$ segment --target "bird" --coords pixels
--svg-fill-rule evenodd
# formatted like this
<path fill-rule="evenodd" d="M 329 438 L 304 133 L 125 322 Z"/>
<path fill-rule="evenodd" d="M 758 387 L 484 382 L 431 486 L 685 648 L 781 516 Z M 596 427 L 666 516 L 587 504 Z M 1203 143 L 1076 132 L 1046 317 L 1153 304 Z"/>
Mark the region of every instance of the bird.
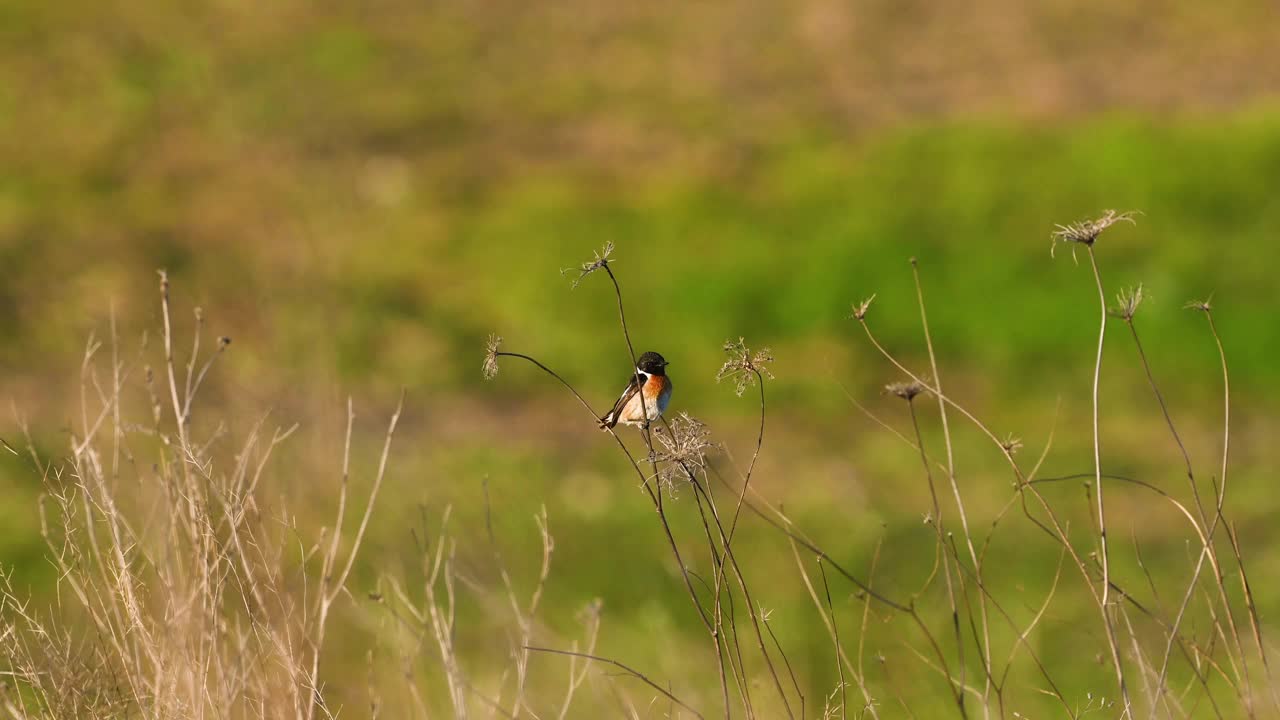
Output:
<path fill-rule="evenodd" d="M 600 430 L 610 430 L 620 422 L 627 425 L 645 427 L 664 412 L 669 403 L 672 392 L 672 383 L 665 370 L 668 363 L 659 353 L 649 351 L 642 354 L 638 359 L 634 374 L 611 410 L 599 419 Z"/>

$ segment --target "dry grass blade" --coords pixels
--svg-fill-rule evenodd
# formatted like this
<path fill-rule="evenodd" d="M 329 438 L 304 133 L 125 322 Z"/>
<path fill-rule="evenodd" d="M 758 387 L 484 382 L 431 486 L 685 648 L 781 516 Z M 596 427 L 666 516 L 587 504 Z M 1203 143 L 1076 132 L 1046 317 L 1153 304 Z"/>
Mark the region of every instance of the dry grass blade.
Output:
<path fill-rule="evenodd" d="M 530 651 L 576 657 L 612 665 L 645 683 L 667 699 L 685 709 L 701 720 L 703 718 L 702 714 L 667 690 L 650 679 L 642 673 L 622 663 L 612 659 L 584 653 L 532 646 L 527 646 L 524 648 Z"/>

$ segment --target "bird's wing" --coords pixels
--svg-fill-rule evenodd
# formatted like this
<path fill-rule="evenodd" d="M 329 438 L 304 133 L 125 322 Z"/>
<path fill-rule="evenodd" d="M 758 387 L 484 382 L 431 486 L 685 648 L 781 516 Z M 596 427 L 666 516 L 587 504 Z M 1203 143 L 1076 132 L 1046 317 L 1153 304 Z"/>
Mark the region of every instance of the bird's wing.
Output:
<path fill-rule="evenodd" d="M 626 405 L 641 389 L 645 381 L 643 376 L 638 373 L 632 376 L 628 384 L 611 410 L 599 419 L 602 429 L 613 428 L 619 420 L 619 414 Z"/>

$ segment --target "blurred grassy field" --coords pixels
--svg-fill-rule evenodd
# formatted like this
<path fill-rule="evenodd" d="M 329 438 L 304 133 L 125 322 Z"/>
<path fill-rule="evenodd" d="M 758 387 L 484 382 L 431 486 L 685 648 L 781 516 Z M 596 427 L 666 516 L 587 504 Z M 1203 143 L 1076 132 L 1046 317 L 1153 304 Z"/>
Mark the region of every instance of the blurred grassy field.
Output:
<path fill-rule="evenodd" d="M 883 341 L 919 369 L 926 367 L 908 258 L 919 258 L 943 380 L 973 410 L 1038 454 L 1056 426 L 1046 475 L 1090 470 L 1087 394 L 1098 311 L 1088 268 L 1049 254 L 1052 227 L 1111 208 L 1142 210 L 1136 225 L 1113 228 L 1097 246 L 1109 292 L 1142 282 L 1152 295 L 1139 320 L 1146 347 L 1206 476 L 1217 461 L 1221 390 L 1217 355 L 1202 318 L 1179 309 L 1186 300 L 1213 295 L 1233 375 L 1236 441 L 1231 511 L 1248 546 L 1260 614 L 1270 625 L 1280 610 L 1275 494 L 1270 489 L 1280 374 L 1275 272 L 1280 268 L 1280 51 L 1272 43 L 1275 6 L 1251 2 L 1017 5 L 999 0 L 953 10 L 920 3 L 751 2 L 736 10 L 706 5 L 373 3 L 358 9 L 304 3 L 104 6 L 19 2 L 0 6 L 0 395 L 30 422 L 37 446 L 56 457 L 79 422 L 80 362 L 87 335 L 106 337 L 113 312 L 127 349 L 158 326 L 155 268 L 170 270 L 180 314 L 202 306 L 211 332 L 235 340 L 210 380 L 198 434 L 225 422 L 227 451 L 266 412 L 278 424 L 302 423 L 270 487 L 317 529 L 331 513 L 347 395 L 358 406 L 357 460 L 370 464 L 385 417 L 403 386 L 409 405 L 357 587 L 416 567 L 410 530 L 452 503 L 470 574 L 492 582 L 482 483 L 493 499 L 495 531 L 520 585 L 537 570 L 533 513 L 545 503 L 557 545 L 545 608 L 549 644 L 574 634 L 578 608 L 603 599 L 601 651 L 668 679 L 698 704 L 714 704 L 714 668 L 657 526 L 621 459 L 559 388 L 516 364 L 483 384 L 478 363 L 489 332 L 552 365 L 603 407 L 628 372 L 611 293 L 597 276 L 570 290 L 570 269 L 613 240 L 633 338 L 672 360 L 676 410 L 705 419 L 739 462 L 750 452 L 757 406 L 713 382 L 723 340 L 742 336 L 776 354 L 766 441 L 756 486 L 852 568 L 865 568 L 879 539 L 886 543 L 877 582 L 902 596 L 931 556 L 926 490 L 913 451 L 860 415 L 842 388 L 905 431 L 908 419 L 879 389 L 897 377 L 848 319 L 850 303 L 877 293 L 871 321 Z M 1115 324 L 1104 359 L 1104 464 L 1181 492 L 1180 468 L 1122 325 Z M 41 598 L 54 588 L 33 512 L 41 481 L 23 461 L 0 452 L 0 560 Z M 1183 531 L 1171 513 L 1120 487 L 1110 499 L 1116 538 L 1135 538 L 1171 596 L 1188 573 Z M 1110 680 L 1077 626 L 1094 621 L 1076 576 L 1075 590 L 1057 604 L 1035 640 L 1081 703 Z M 828 642 L 802 593 L 767 587 L 762 594 L 812 700 L 835 685 Z M 1000 528 L 990 582 L 1033 607 L 1053 579 L 1057 548 L 1012 519 Z M 1012 492 L 998 455 L 964 427 L 956 458 L 974 526 L 986 529 Z M 363 707 L 365 651 L 377 646 L 377 609 L 349 607 L 327 679 L 348 707 Z M 788 549 L 765 525 L 746 523 L 740 551 L 760 579 L 795 575 Z M 919 669 L 898 641 L 904 621 L 885 619 L 871 636 L 891 692 L 915 685 Z M 483 608 L 466 609 L 464 637 L 486 659 L 503 656 Z M 914 707 L 921 718 L 948 708 L 944 683 L 925 675 Z M 1081 529 L 1090 517 L 1076 484 L 1054 495 Z M 680 538 L 696 539 L 696 517 L 682 496 L 676 513 Z M 851 624 L 862 606 L 842 587 L 836 602 Z M 1023 713 L 1048 717 L 1053 706 L 1029 693 Z M 1116 561 L 1120 573 L 1136 573 L 1130 542 Z M 926 418 L 926 440 L 939 453 L 937 422 Z M 18 424 L 4 420 L 0 435 L 13 443 Z M 560 664 L 537 658 L 555 684 Z"/>

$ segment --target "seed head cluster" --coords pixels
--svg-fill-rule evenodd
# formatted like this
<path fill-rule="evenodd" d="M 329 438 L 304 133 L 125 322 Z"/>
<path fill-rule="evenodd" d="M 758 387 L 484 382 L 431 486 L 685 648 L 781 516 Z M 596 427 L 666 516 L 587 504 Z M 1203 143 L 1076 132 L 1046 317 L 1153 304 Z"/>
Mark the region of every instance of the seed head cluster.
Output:
<path fill-rule="evenodd" d="M 492 334 L 488 338 L 486 344 L 486 351 L 482 365 L 482 371 L 483 375 L 486 380 L 494 378 L 499 373 L 499 367 L 497 359 L 497 355 L 503 341 L 502 337 Z"/>
<path fill-rule="evenodd" d="M 885 386 L 885 392 L 896 396 L 909 402 L 919 395 L 927 391 L 927 386 L 920 382 L 916 381 L 898 382 L 891 383 Z"/>
<path fill-rule="evenodd" d="M 1137 212 L 1131 211 L 1120 213 L 1115 210 L 1106 210 L 1099 218 L 1079 221 L 1065 225 L 1057 225 L 1055 230 L 1051 234 L 1051 256 L 1059 243 L 1068 243 L 1081 244 L 1091 247 L 1104 230 L 1120 222 L 1128 222 L 1135 225 L 1134 216 Z"/>
<path fill-rule="evenodd" d="M 717 383 L 730 378 L 735 382 L 735 392 L 740 398 L 747 388 L 753 386 L 758 378 L 775 378 L 766 366 L 775 360 L 769 348 L 763 348 L 754 352 L 745 345 L 744 339 L 740 337 L 737 341 L 725 341 L 723 348 L 728 357 L 717 373 L 716 378 Z"/>
<path fill-rule="evenodd" d="M 872 294 L 871 296 L 852 306 L 852 312 L 851 317 L 860 322 L 864 321 L 870 307 L 876 298 L 876 294 Z"/>
<path fill-rule="evenodd" d="M 671 421 L 669 431 L 660 431 L 655 434 L 659 447 L 657 459 L 663 466 L 659 473 L 659 484 L 674 493 L 675 484 L 677 480 L 685 478 L 687 473 L 697 473 L 705 471 L 708 465 L 708 454 L 718 449 L 717 445 L 710 441 L 710 430 L 705 424 L 686 413 L 682 413 Z"/>
<path fill-rule="evenodd" d="M 614 262 L 610 257 L 614 249 L 614 243 L 610 241 L 605 243 L 602 249 L 594 252 L 592 259 L 581 264 L 576 270 L 579 274 L 572 282 L 572 288 L 576 289 L 585 277 L 606 267 L 609 263 Z M 561 270 L 562 275 L 574 272 L 575 268 L 566 268 Z"/>
<path fill-rule="evenodd" d="M 1140 284 L 1135 287 L 1121 290 L 1117 295 L 1117 305 L 1110 309 L 1110 314 L 1127 322 L 1131 322 L 1144 298 L 1144 286 Z"/>
<path fill-rule="evenodd" d="M 1212 296 L 1202 300 L 1191 300 L 1184 305 L 1184 309 L 1197 310 L 1208 313 L 1213 309 L 1212 302 Z"/>

